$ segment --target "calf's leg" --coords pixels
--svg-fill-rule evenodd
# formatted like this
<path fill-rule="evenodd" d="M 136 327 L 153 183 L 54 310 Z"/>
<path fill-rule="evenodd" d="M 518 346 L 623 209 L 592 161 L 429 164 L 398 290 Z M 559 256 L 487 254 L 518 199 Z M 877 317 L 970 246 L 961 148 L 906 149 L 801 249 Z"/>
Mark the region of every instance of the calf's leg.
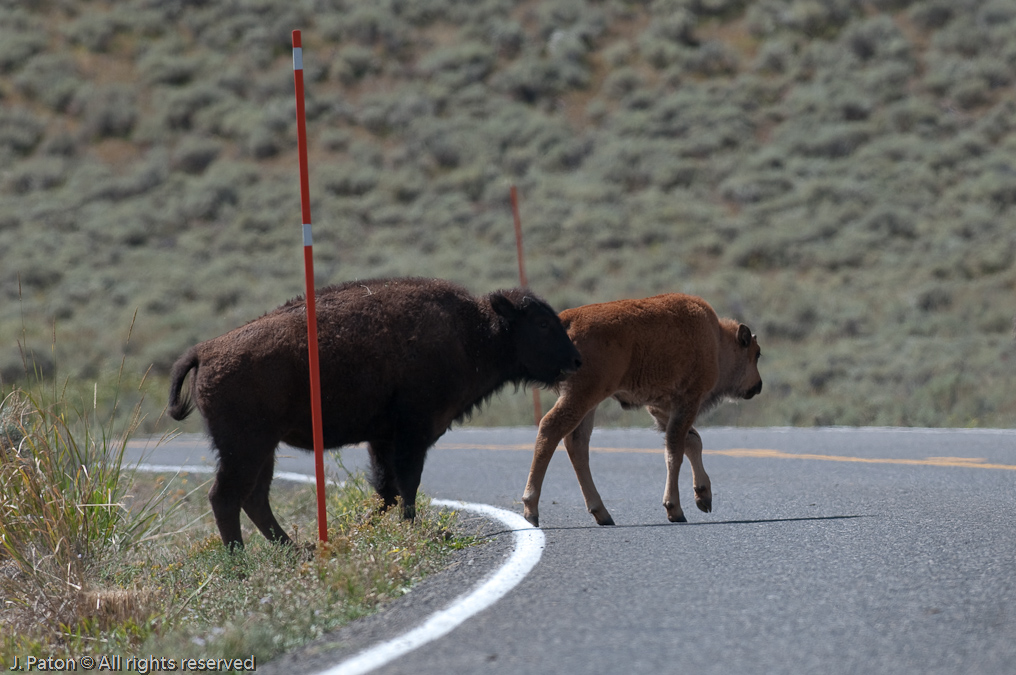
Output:
<path fill-rule="evenodd" d="M 599 494 L 593 482 L 589 465 L 589 443 L 594 426 L 595 408 L 588 413 L 574 430 L 564 438 L 564 443 L 581 488 L 587 511 L 592 514 L 598 525 L 615 525 L 614 521 L 605 507 Z"/>
<path fill-rule="evenodd" d="M 666 447 L 665 452 L 667 468 L 667 482 L 663 498 L 663 502 L 669 522 L 687 522 L 680 504 L 678 481 L 680 468 L 685 452 L 685 443 L 692 425 L 693 418 L 674 411 L 667 423 L 665 434 Z"/>
<path fill-rule="evenodd" d="M 693 484 L 696 506 L 702 511 L 707 513 L 711 512 L 712 501 L 711 482 L 705 471 L 702 461 L 702 440 L 696 429 L 692 427 L 685 438 L 684 453 L 689 460 L 692 470 Z"/>
<path fill-rule="evenodd" d="M 576 428 L 599 401 L 595 401 L 590 405 L 583 405 L 565 392 L 541 421 L 534 450 L 534 454 L 523 497 L 523 514 L 527 521 L 538 527 L 539 515 L 538 505 L 543 481 L 552 456 L 561 440 Z"/>

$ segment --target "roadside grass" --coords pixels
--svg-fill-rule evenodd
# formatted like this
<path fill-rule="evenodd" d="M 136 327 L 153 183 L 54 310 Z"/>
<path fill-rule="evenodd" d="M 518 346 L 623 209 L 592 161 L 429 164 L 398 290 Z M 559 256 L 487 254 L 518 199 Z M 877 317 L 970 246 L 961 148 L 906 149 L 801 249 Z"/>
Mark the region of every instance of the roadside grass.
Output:
<path fill-rule="evenodd" d="M 296 548 L 271 545 L 255 532 L 245 531 L 246 549 L 230 555 L 220 542 L 206 498 L 210 476 L 138 473 L 123 461 L 126 442 L 139 423 L 139 404 L 127 425 L 97 424 L 89 411 L 70 406 L 57 390 L 44 397 L 15 388 L 4 397 L 0 410 L 0 578 L 0 668 L 10 668 L 15 657 L 76 658 L 101 655 L 232 658 L 253 656 L 263 661 L 309 641 L 407 592 L 413 583 L 442 566 L 451 552 L 472 544 L 474 539 L 456 532 L 456 514 L 431 508 L 427 497 L 420 496 L 415 523 L 403 523 L 396 510 L 381 514 L 379 501 L 363 476 L 344 476 L 341 486 L 328 489 L 329 543 L 316 547 L 315 487 L 277 482 L 273 490 L 273 508 L 291 528 Z"/>

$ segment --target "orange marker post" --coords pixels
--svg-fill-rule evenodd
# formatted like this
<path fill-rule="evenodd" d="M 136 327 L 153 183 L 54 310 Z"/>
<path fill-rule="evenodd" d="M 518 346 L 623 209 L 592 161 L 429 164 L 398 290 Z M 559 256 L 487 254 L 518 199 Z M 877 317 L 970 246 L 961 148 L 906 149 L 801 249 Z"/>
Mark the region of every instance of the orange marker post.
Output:
<path fill-rule="evenodd" d="M 319 540 L 327 543 L 327 519 L 325 507 L 325 485 L 323 455 L 324 449 L 317 325 L 313 262 L 312 235 L 304 95 L 303 60 L 300 30 L 293 30 L 292 35 L 299 162 L 305 270 L 308 346 L 312 427 L 315 462 Z"/>
<path fill-rule="evenodd" d="M 510 195 L 514 221 L 520 284 L 523 286 L 528 286 L 524 267 L 521 222 L 519 213 L 517 189 L 514 184 L 510 186 Z M 534 414 L 534 423 L 538 428 L 542 417 L 542 410 L 538 388 L 533 387 L 533 392 Z"/>

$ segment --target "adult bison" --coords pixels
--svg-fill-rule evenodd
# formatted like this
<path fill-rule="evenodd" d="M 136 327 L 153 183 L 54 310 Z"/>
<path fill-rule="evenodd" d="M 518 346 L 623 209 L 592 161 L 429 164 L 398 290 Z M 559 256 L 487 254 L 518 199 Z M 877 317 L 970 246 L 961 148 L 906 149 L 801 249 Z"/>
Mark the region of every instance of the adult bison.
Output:
<path fill-rule="evenodd" d="M 696 416 L 727 398 L 749 399 L 761 392 L 762 382 L 757 366 L 761 353 L 755 337 L 747 326 L 728 319 L 721 320 L 703 299 L 681 294 L 666 294 L 648 298 L 589 305 L 561 312 L 560 318 L 582 356 L 582 367 L 556 387 L 561 397 L 540 423 L 532 464 L 523 498 L 525 519 L 538 526 L 538 504 L 543 480 L 551 457 L 562 438 L 579 481 L 587 508 L 600 526 L 614 524 L 593 483 L 589 467 L 589 445 L 597 404 L 612 395 L 626 409 L 645 406 L 665 434 L 666 458 L 668 473 L 663 502 L 670 522 L 686 522 L 679 500 L 678 475 L 683 456 L 687 456 L 692 467 L 696 504 L 703 512 L 711 511 L 711 484 L 703 467 L 701 438 L 693 426 Z"/>
<path fill-rule="evenodd" d="M 579 367 L 581 358 L 551 307 L 526 289 L 516 288 L 474 298 L 464 288 L 446 281 L 409 278 L 357 281 L 321 290 L 317 298 L 324 443 L 328 449 L 360 442 L 368 442 L 375 488 L 389 507 L 401 496 L 403 517 L 415 517 L 415 501 L 427 450 L 447 429 L 508 383 L 551 385 Z M 269 491 L 274 471 L 274 452 L 280 441 L 306 450 L 312 447 L 305 299 L 300 297 L 235 330 L 192 347 L 172 367 L 168 413 L 182 421 L 196 405 L 203 416 L 220 461 L 209 497 L 221 537 L 226 546 L 241 545 L 240 514 L 241 507 L 266 538 L 279 542 L 291 542 L 269 507 Z M 189 396 L 181 396 L 184 378 L 192 371 Z"/>

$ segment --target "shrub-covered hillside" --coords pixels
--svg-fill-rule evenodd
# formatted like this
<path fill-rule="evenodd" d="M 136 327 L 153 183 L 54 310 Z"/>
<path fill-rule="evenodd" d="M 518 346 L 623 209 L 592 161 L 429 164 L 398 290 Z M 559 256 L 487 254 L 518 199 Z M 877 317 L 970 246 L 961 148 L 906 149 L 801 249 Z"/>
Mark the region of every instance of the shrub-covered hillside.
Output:
<path fill-rule="evenodd" d="M 318 283 L 396 273 L 449 277 L 479 292 L 517 283 L 508 186 L 519 186 L 530 283 L 557 307 L 673 291 L 696 293 L 756 330 L 763 348 L 764 396 L 717 412 L 712 422 L 751 424 L 1012 425 L 1016 419 L 1012 330 L 1016 265 L 1016 3 L 1006 0 L 134 0 L 0 0 L 0 372 L 6 382 L 25 375 L 23 353 L 32 351 L 42 372 L 87 383 L 118 365 L 126 348 L 128 372 L 162 374 L 185 347 L 250 320 L 303 290 L 290 30 L 303 29 Z"/>

